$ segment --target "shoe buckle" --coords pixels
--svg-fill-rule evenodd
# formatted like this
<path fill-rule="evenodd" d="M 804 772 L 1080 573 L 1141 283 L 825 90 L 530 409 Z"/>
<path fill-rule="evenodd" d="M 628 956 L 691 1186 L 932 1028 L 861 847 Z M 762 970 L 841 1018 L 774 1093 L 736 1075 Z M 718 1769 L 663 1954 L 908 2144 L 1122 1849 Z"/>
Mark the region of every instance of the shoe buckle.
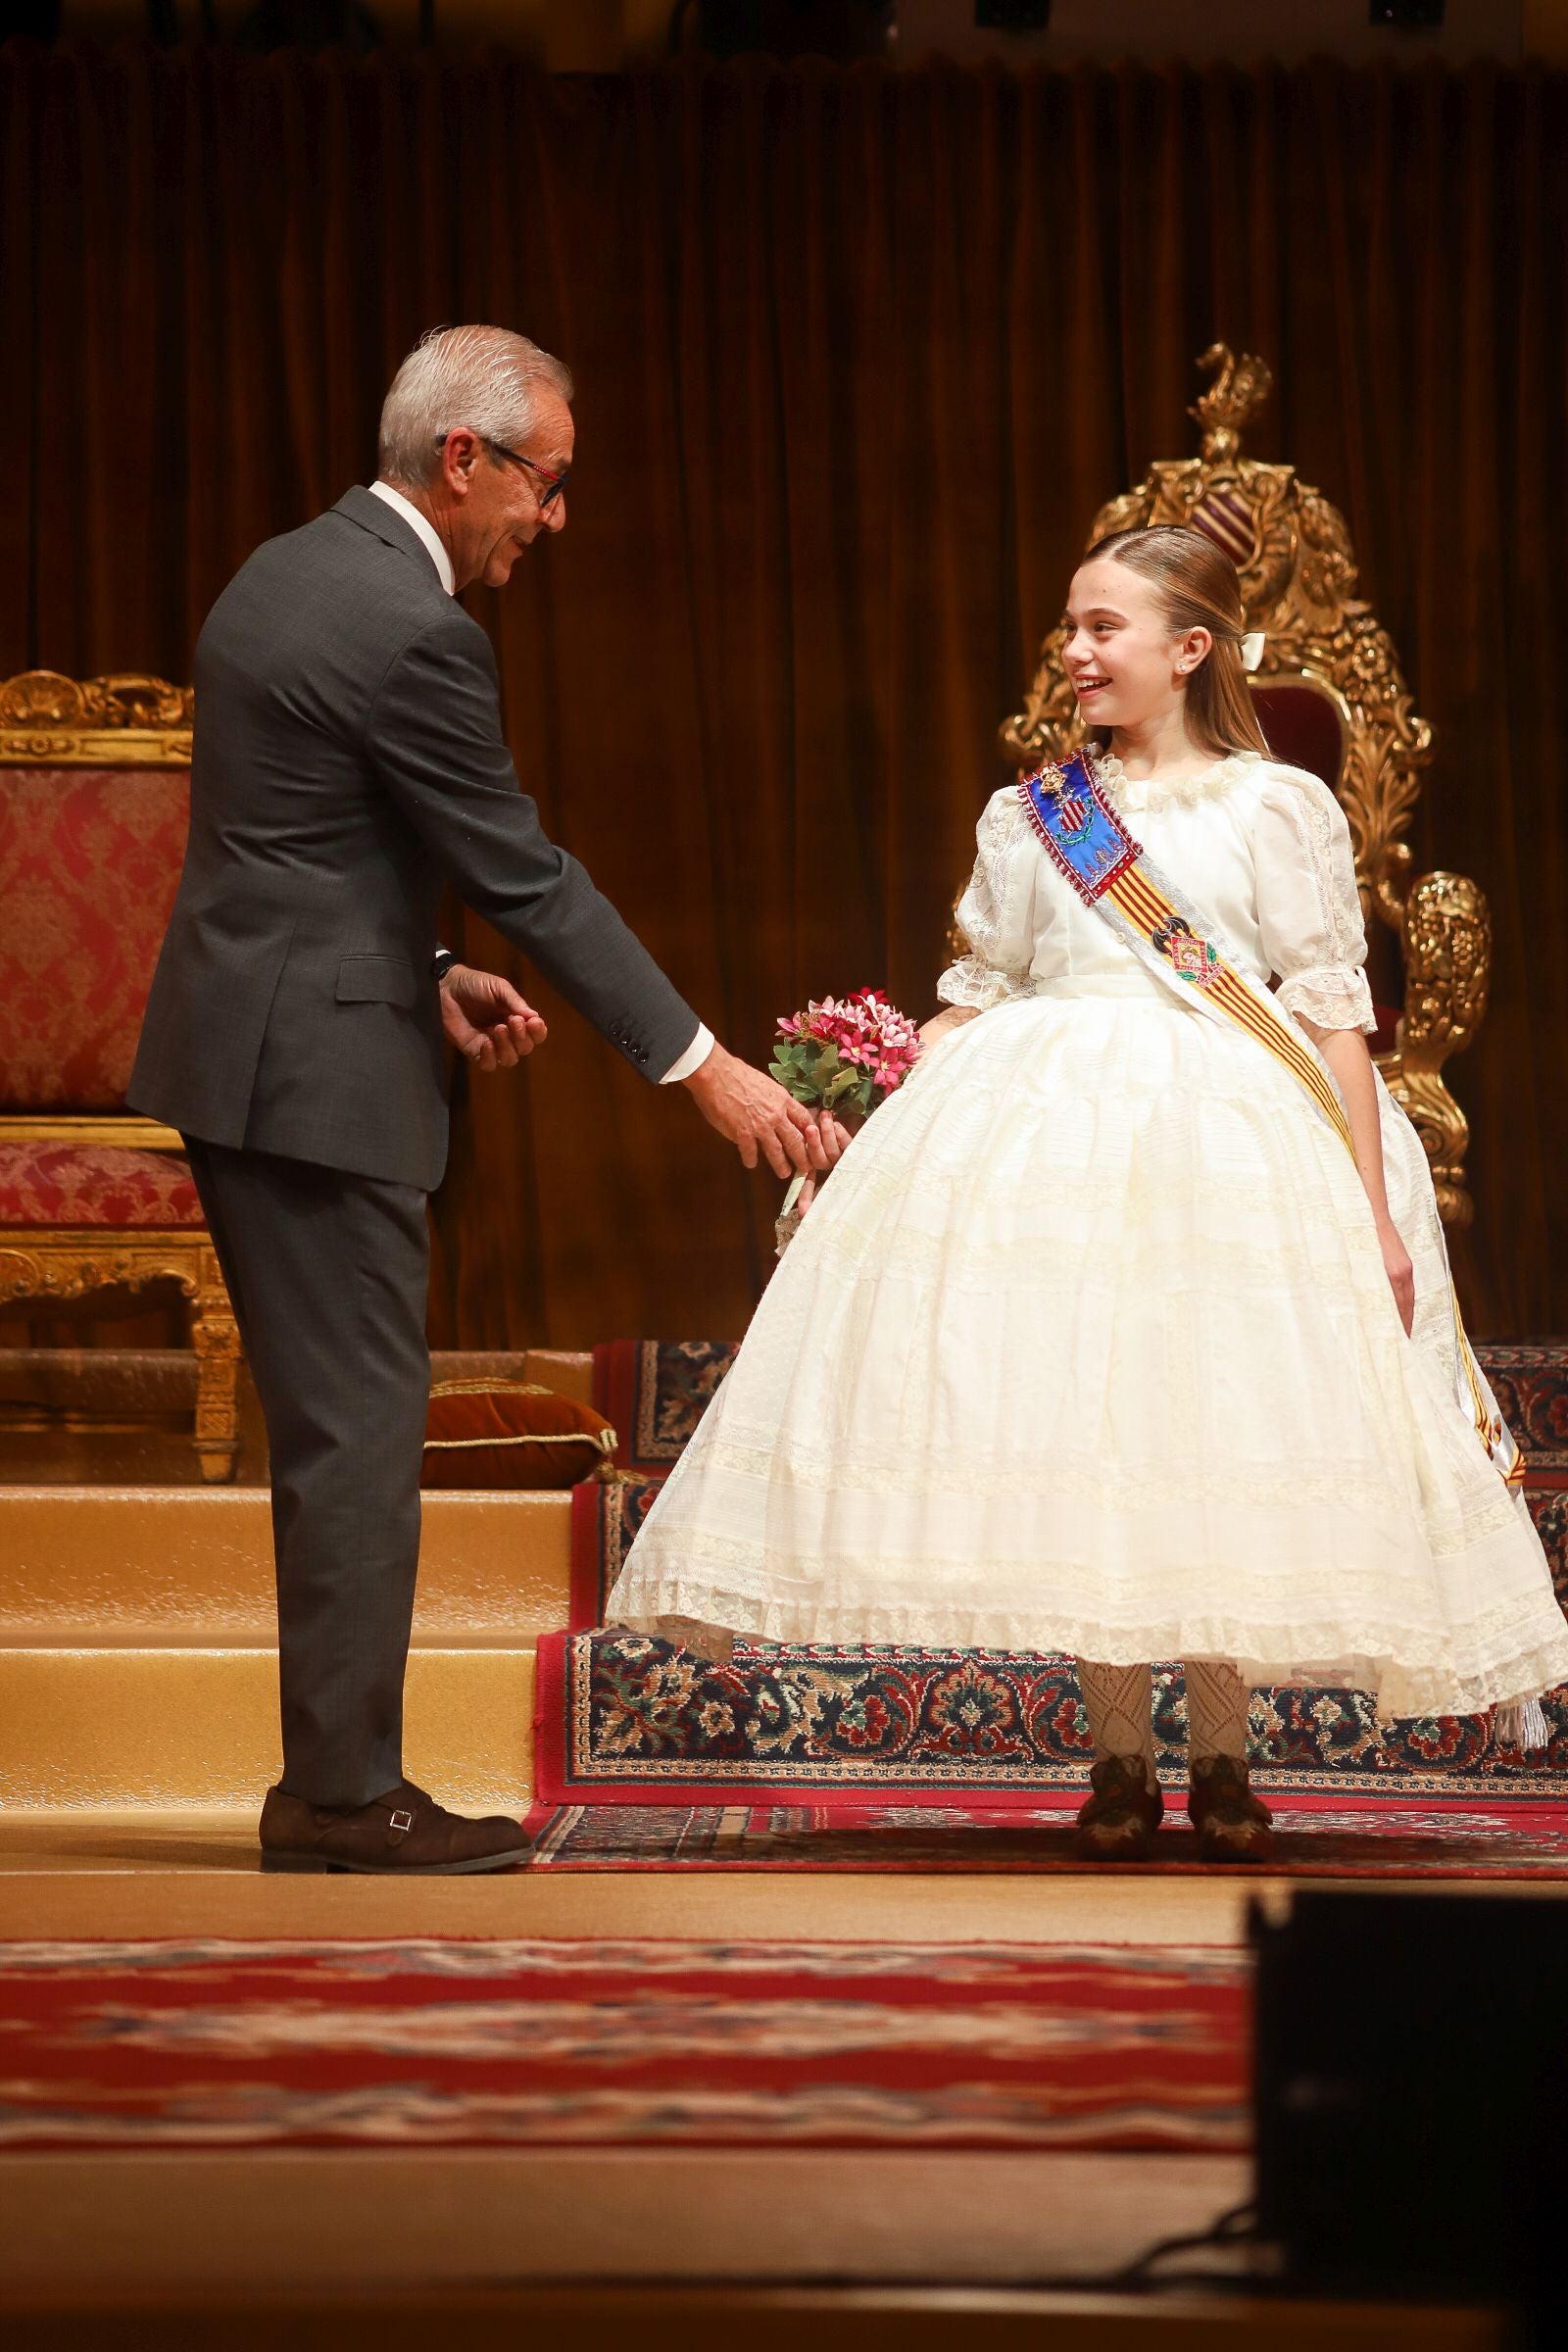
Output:
<path fill-rule="evenodd" d="M 400 1808 L 393 1811 L 390 1816 L 390 1829 L 397 1834 L 407 1834 L 414 1826 L 415 1815 L 412 1810 Z"/>

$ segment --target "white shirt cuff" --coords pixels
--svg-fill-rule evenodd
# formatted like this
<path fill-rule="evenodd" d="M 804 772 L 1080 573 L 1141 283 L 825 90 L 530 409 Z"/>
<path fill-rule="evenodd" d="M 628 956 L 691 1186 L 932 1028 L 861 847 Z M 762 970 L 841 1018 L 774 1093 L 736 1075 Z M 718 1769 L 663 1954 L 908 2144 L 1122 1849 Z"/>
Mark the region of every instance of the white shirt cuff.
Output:
<path fill-rule="evenodd" d="M 715 1042 L 713 1035 L 705 1024 L 700 1023 L 692 1043 L 662 1076 L 659 1083 L 664 1085 L 680 1082 L 689 1078 L 705 1063 L 713 1049 Z"/>

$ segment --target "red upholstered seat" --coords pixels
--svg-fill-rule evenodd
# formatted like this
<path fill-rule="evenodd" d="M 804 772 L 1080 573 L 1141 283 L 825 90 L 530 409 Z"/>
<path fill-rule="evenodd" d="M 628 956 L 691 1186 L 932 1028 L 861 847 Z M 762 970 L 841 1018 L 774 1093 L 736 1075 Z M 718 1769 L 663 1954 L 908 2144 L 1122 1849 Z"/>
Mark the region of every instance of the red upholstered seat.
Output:
<path fill-rule="evenodd" d="M 21 1318 L 28 1346 L 48 1345 L 31 1329 L 34 1313 L 68 1322 L 100 1294 L 117 1328 L 126 1299 L 172 1285 L 187 1301 L 197 1373 L 193 1443 L 204 1478 L 231 1479 L 238 1459 L 238 1331 L 187 1163 L 166 1126 L 128 1111 L 126 1094 L 149 990 L 179 878 L 188 825 L 192 698 L 188 691 L 141 674 L 120 673 L 82 681 L 38 669 L 0 682 L 0 1316 Z"/>
<path fill-rule="evenodd" d="M 188 771 L 182 766 L 57 767 L 0 766 L 0 858 L 4 919 L 0 926 L 0 1110 L 82 1112 L 122 1110 L 143 1011 L 181 867 L 188 818 Z"/>
<path fill-rule="evenodd" d="M 97 1227 L 121 1229 L 202 1229 L 202 1211 L 186 1160 L 177 1153 L 104 1146 L 0 1141 L 0 1228 Z"/>
<path fill-rule="evenodd" d="M 1292 681 L 1254 682 L 1252 689 L 1257 714 L 1274 758 L 1315 775 L 1332 790 L 1338 791 L 1344 771 L 1346 753 L 1346 728 L 1338 706 L 1325 694 Z"/>

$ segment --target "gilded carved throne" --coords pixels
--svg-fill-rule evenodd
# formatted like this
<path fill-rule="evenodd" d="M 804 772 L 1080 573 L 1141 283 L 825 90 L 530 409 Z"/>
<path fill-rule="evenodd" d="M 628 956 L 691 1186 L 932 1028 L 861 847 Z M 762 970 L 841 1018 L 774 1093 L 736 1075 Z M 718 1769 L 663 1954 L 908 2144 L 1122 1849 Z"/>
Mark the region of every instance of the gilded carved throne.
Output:
<path fill-rule="evenodd" d="M 1240 569 L 1247 618 L 1250 679 L 1265 735 L 1277 757 L 1316 774 L 1336 791 L 1348 818 L 1368 933 L 1368 974 L 1381 1024 L 1372 1046 L 1386 1082 L 1416 1127 L 1430 1156 L 1441 1214 L 1450 1225 L 1465 1226 L 1474 1212 L 1462 1171 L 1469 1126 L 1442 1074 L 1446 1058 L 1471 1041 L 1485 1012 L 1491 963 L 1490 916 L 1484 895 L 1469 878 L 1440 870 L 1415 879 L 1405 839 L 1433 745 L 1430 724 L 1415 715 L 1393 645 L 1368 606 L 1353 597 L 1357 566 L 1342 514 L 1289 466 L 1242 458 L 1240 433 L 1271 390 L 1272 375 L 1264 362 L 1216 343 L 1200 362 L 1215 378 L 1191 411 L 1202 428 L 1200 457 L 1153 464 L 1142 485 L 1100 509 L 1085 544 L 1126 527 L 1178 522 L 1204 530 Z M 1003 727 L 1003 750 L 1025 769 L 1072 749 L 1084 732 L 1061 662 L 1062 629 L 1046 636 L 1024 708 Z"/>
<path fill-rule="evenodd" d="M 232 1311 L 176 1133 L 126 1110 L 125 1094 L 146 996 L 179 873 L 187 828 L 191 695 L 153 679 L 112 676 L 79 684 L 51 672 L 28 672 L 0 685 L 0 1307 L 54 1314 L 64 1302 L 113 1306 L 170 1287 L 189 1301 L 197 1368 L 194 1445 L 207 1479 L 232 1477 L 237 1455 L 238 1339 Z"/>

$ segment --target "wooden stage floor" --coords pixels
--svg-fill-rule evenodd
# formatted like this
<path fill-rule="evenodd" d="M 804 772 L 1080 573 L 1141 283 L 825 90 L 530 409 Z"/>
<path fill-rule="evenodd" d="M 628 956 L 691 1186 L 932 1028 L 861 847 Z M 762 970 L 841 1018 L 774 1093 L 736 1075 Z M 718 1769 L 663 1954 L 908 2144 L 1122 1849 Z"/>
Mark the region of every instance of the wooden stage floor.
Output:
<path fill-rule="evenodd" d="M 1064 2311 L 1070 2282 L 1104 2279 L 1157 2238 L 1200 2230 L 1250 2192 L 1249 2161 L 1232 2155 L 574 2149 L 22 2156 L 0 2160 L 0 2295 L 13 2312 L 69 2308 L 88 2331 L 34 2342 L 93 2342 L 86 2307 L 147 2298 L 164 2313 L 192 2298 L 259 2310 L 282 2285 L 296 2298 L 633 2296 L 640 2311 L 700 2283 L 734 2296 L 824 2295 L 866 2328 L 869 2289 L 919 2289 L 920 2309 L 957 2319 L 946 2296 L 970 2295 L 961 2341 L 1009 2340 L 1004 2313 Z M 253 1814 L 143 1812 L 0 1816 L 0 1935 L 8 1939 L 187 1936 L 963 1939 L 1042 1944 L 1239 1943 L 1250 1902 L 1283 1903 L 1287 1882 L 1243 1876 L 1150 1880 L 646 1875 L 383 1880 L 262 1878 Z M 1427 2316 L 1426 2343 L 1496 2341 L 1486 2315 Z M 1200 2300 L 1224 2341 L 1251 2299 Z M 819 2338 L 827 2307 L 789 2306 Z M 1296 2340 L 1279 2304 L 1266 2324 L 1276 2341 Z M 763 2341 L 763 2305 L 747 2303 L 753 2338 Z M 908 2303 L 901 2343 L 924 2341 Z M 1385 2309 L 1366 2339 L 1389 2342 Z M 1361 2340 L 1348 2313 L 1337 2341 Z"/>

